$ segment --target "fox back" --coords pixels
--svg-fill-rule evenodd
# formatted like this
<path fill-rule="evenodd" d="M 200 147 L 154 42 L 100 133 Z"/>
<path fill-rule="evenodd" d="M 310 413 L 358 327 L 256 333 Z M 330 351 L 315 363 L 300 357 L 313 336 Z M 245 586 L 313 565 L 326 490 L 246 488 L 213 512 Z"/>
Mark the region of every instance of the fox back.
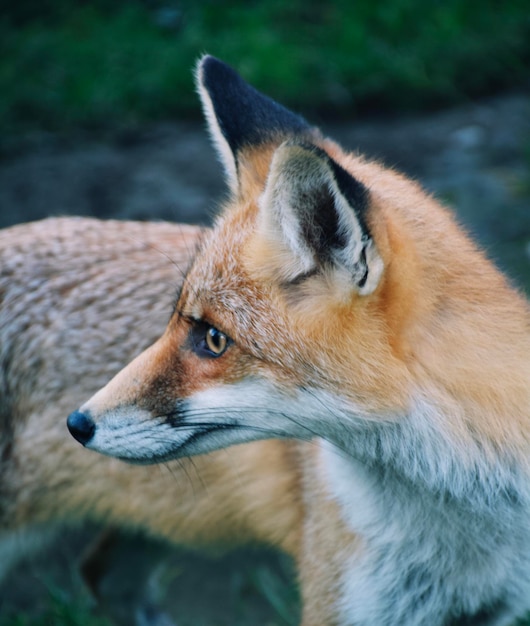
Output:
<path fill-rule="evenodd" d="M 69 430 L 87 448 L 138 463 L 155 463 L 259 439 L 292 438 L 315 441 L 310 469 L 324 486 L 333 510 L 327 519 L 312 508 L 311 483 L 306 481 L 307 520 L 322 527 L 327 549 L 308 544 L 301 560 L 301 586 L 314 584 L 315 555 L 330 565 L 327 575 L 337 594 L 318 617 L 306 611 L 303 624 L 423 625 L 506 624 L 530 605 L 530 317 L 527 303 L 457 225 L 451 214 L 411 180 L 379 164 L 347 152 L 300 117 L 248 86 L 232 69 L 210 56 L 199 62 L 198 85 L 210 130 L 227 174 L 230 196 L 187 274 L 165 334 L 68 419 Z"/>
<path fill-rule="evenodd" d="M 86 520 L 143 531 L 181 545 L 200 547 L 256 543 L 280 546 L 289 553 L 296 553 L 299 512 L 298 480 L 290 447 L 270 440 L 239 447 L 235 460 L 223 451 L 189 461 L 178 460 L 165 467 L 135 467 L 80 450 L 64 426 L 64 412 L 95 391 L 130 360 L 154 341 L 166 325 L 174 298 L 205 229 L 178 224 L 105 221 L 82 218 L 53 218 L 0 230 L 0 578 L 22 553 L 39 545 L 64 524 L 77 525 Z"/>

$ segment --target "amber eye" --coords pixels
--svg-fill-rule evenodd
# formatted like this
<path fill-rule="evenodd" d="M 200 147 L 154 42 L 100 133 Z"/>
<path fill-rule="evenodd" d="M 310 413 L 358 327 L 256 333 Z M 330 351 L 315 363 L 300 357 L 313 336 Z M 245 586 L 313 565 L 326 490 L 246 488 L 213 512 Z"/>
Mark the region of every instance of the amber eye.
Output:
<path fill-rule="evenodd" d="M 213 327 L 209 327 L 206 332 L 205 340 L 208 348 L 214 356 L 219 356 L 223 354 L 226 349 L 228 345 L 228 339 L 226 335 L 220 331 Z"/>
<path fill-rule="evenodd" d="M 232 341 L 226 334 L 207 323 L 200 321 L 195 321 L 190 330 L 190 346 L 197 355 L 203 358 L 216 358 L 222 356 L 228 347 L 231 345 Z"/>

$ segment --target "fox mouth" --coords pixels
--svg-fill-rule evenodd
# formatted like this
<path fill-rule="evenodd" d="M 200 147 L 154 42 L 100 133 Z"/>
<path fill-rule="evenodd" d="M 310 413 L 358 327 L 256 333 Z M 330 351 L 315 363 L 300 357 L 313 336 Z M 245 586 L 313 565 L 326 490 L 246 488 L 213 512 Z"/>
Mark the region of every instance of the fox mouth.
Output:
<path fill-rule="evenodd" d="M 172 461 L 180 458 L 208 452 L 219 447 L 213 444 L 205 446 L 201 445 L 197 448 L 198 442 L 204 443 L 203 440 L 213 434 L 219 432 L 237 429 L 237 425 L 233 424 L 210 424 L 200 426 L 194 429 L 187 438 L 174 447 L 171 447 L 166 453 L 154 453 L 150 455 L 134 456 L 120 455 L 116 457 L 123 461 L 135 465 L 149 465 Z"/>
<path fill-rule="evenodd" d="M 155 415 L 154 411 L 127 404 L 99 414 L 95 427 L 90 430 L 90 438 L 81 443 L 87 448 L 132 464 L 147 465 L 167 462 L 176 459 L 209 453 L 219 449 L 263 439 L 296 438 L 306 439 L 314 437 L 317 433 L 305 423 L 313 417 L 302 397 L 288 395 L 266 380 L 252 379 L 197 392 L 188 398 L 179 400 L 173 410 Z M 321 412 L 319 404 L 317 413 L 320 419 Z"/>

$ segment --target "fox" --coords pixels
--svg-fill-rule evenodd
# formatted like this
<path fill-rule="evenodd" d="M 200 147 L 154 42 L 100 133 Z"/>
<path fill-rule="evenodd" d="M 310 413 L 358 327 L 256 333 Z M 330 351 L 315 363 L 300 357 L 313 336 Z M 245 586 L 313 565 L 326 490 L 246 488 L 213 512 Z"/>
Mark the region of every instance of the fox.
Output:
<path fill-rule="evenodd" d="M 197 87 L 209 130 L 226 175 L 229 193 L 210 232 L 205 236 L 185 276 L 166 329 L 156 341 L 66 418 L 72 436 L 87 449 L 134 464 L 147 465 L 192 457 L 255 441 L 297 441 L 303 515 L 298 531 L 297 564 L 301 589 L 303 626 L 419 626 L 508 625 L 530 607 L 530 311 L 527 301 L 460 227 L 451 212 L 409 178 L 361 155 L 350 153 L 303 118 L 249 85 L 231 66 L 208 54 L 199 61 L 196 73 Z"/>
<path fill-rule="evenodd" d="M 181 287 L 187 267 L 207 229 L 188 225 L 108 220 L 74 217 L 56 217 L 0 230 L 0 578 L 7 579 L 10 570 L 22 556 L 44 547 L 66 527 L 78 527 L 90 521 L 105 529 L 133 530 L 178 545 L 217 553 L 237 546 L 264 545 L 294 555 L 298 550 L 297 528 L 301 514 L 296 456 L 291 444 L 262 441 L 240 446 L 234 456 L 221 451 L 203 457 L 168 462 L 166 467 L 132 466 L 79 449 L 64 425 L 64 413 L 94 392 L 138 354 L 154 342 L 166 326 L 175 291 Z M 110 534 L 105 530 L 87 550 L 80 567 L 88 588 L 97 601 Z M 92 356 L 79 359 L 86 349 Z"/>

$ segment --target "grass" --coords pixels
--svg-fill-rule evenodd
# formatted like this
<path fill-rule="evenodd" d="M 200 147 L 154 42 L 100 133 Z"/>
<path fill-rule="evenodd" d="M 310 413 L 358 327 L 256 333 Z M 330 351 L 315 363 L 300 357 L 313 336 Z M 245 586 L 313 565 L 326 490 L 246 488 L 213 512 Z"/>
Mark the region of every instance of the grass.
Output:
<path fill-rule="evenodd" d="M 50 593 L 46 608 L 38 615 L 19 613 L 13 614 L 0 618 L 0 626 L 112 626 L 111 622 L 105 618 L 97 616 L 87 607 L 86 602 L 78 598 L 69 598 L 59 590 L 50 591 Z"/>
<path fill-rule="evenodd" d="M 266 550 L 237 550 L 221 557 L 203 556 L 183 550 L 168 551 L 168 545 L 125 535 L 108 551 L 109 565 L 101 580 L 102 604 L 97 613 L 73 565 L 83 541 L 70 539 L 19 565 L 11 585 L 0 589 L 0 626 L 124 626 L 133 623 L 139 609 L 153 604 L 174 617 L 178 626 L 247 626 L 258 624 L 269 626 L 295 626 L 299 624 L 300 602 L 291 560 Z M 30 590 L 30 600 L 20 591 L 21 584 Z"/>
<path fill-rule="evenodd" d="M 58 590 L 51 591 L 47 607 L 39 616 L 20 614 L 0 618 L 0 626 L 113 626 L 113 622 L 103 617 L 98 616 L 88 608 L 84 599 L 68 597 Z M 247 582 L 255 587 L 276 611 L 276 619 L 267 621 L 267 626 L 295 626 L 299 623 L 298 614 L 297 599 L 293 591 L 285 587 L 285 581 L 266 568 L 260 568 Z M 197 623 L 196 619 L 188 623 L 185 618 L 182 622 L 179 615 L 179 624 L 193 626 L 226 626 L 226 624 L 207 622 Z M 517 621 L 512 626 L 530 626 L 530 614 L 525 618 Z M 254 620 L 248 621 L 235 620 L 237 622 L 231 622 L 231 626 L 241 626 L 254 624 Z"/>
<path fill-rule="evenodd" d="M 199 113 L 190 70 L 199 55 L 207 50 L 237 67 L 247 79 L 291 107 L 328 116 L 365 109 L 418 110 L 451 103 L 504 88 L 528 84 L 530 61 L 530 14 L 526 0 L 490 0 L 479 7 L 467 0 L 382 0 L 378 2 L 341 0 L 325 3 L 314 0 L 222 1 L 100 0 L 74 3 L 63 0 L 27 0 L 22 3 L 0 0 L 0 127 L 5 132 L 39 129 L 61 130 L 80 126 L 92 128 L 130 126 L 152 120 L 195 116 Z"/>
<path fill-rule="evenodd" d="M 44 609 L 37 614 L 33 613 L 16 612 L 6 616 L 0 617 L 0 626 L 114 626 L 115 622 L 105 617 L 97 615 L 92 609 L 88 607 L 84 599 L 77 597 L 66 597 L 61 593 L 50 593 Z M 267 626 L 298 626 L 298 610 L 296 594 L 292 591 L 280 585 L 280 579 L 275 577 L 273 572 L 269 570 L 257 570 L 255 580 L 248 580 L 247 584 L 252 587 L 252 593 L 262 593 L 264 601 L 269 603 L 273 621 L 267 620 Z M 249 617 L 248 613 L 254 613 L 244 606 L 250 602 L 243 592 L 239 601 L 239 606 L 235 606 L 234 611 L 238 617 L 230 622 L 230 626 L 246 626 L 255 623 L 253 617 Z M 186 609 L 184 606 L 178 624 L 182 626 L 228 626 L 226 621 L 212 623 L 209 619 L 201 620 L 199 625 L 195 616 L 191 621 L 186 619 Z"/>

